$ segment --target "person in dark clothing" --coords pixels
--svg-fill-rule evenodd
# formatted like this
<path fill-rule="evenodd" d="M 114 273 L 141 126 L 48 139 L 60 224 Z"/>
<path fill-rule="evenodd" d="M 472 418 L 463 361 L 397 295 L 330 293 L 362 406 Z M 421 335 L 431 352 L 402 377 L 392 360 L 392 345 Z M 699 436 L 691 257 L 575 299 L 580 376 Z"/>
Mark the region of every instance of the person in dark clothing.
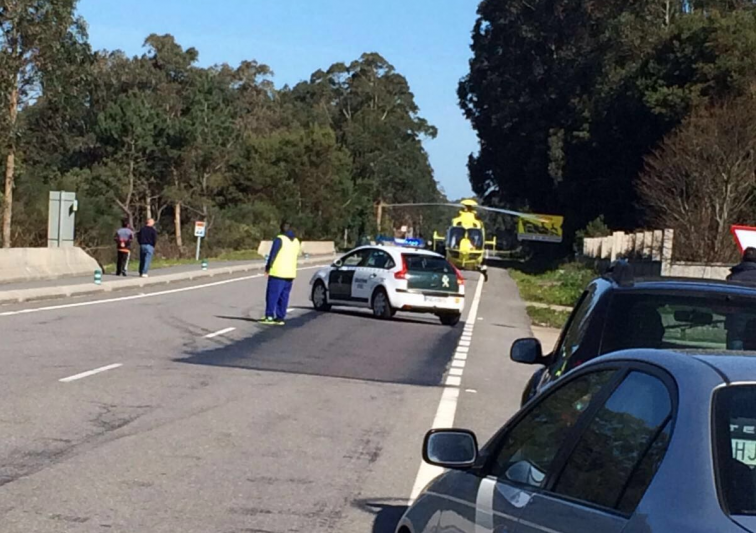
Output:
<path fill-rule="evenodd" d="M 157 232 L 154 227 L 155 220 L 151 218 L 146 221 L 146 225 L 138 232 L 137 237 L 140 247 L 140 264 L 139 271 L 140 277 L 148 277 L 148 273 L 157 242 Z"/>
<path fill-rule="evenodd" d="M 281 232 L 273 242 L 270 254 L 265 269 L 268 279 L 266 295 L 266 307 L 265 316 L 259 323 L 274 325 L 283 325 L 287 310 L 290 293 L 297 273 L 297 262 L 300 251 L 300 244 L 289 224 L 284 222 L 281 226 Z"/>
<path fill-rule="evenodd" d="M 126 269 L 134 234 L 130 227 L 129 221 L 125 218 L 122 223 L 122 227 L 118 229 L 115 236 L 115 240 L 117 248 L 117 258 L 116 275 L 121 276 L 126 276 Z"/>
<path fill-rule="evenodd" d="M 735 350 L 752 349 L 745 347 L 748 334 L 748 322 L 750 317 L 741 313 L 737 313 L 727 317 L 725 324 L 725 328 L 727 331 L 727 348 L 730 350 Z M 731 273 L 726 280 L 730 281 L 748 283 L 756 283 L 756 248 L 750 247 L 743 252 L 742 261 L 731 269 Z"/>
<path fill-rule="evenodd" d="M 756 248 L 750 247 L 743 252 L 742 261 L 731 269 L 731 274 L 727 277 L 728 281 L 751 282 L 756 283 Z"/>

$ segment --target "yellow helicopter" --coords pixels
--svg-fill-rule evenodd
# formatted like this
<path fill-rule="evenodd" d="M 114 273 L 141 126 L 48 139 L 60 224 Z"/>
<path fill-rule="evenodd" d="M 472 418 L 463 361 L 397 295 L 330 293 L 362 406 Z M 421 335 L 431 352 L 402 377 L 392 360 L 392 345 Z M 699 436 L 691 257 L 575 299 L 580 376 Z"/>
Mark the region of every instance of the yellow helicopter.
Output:
<path fill-rule="evenodd" d="M 461 208 L 444 235 L 434 231 L 432 249 L 446 257 L 448 261 L 461 270 L 475 270 L 481 272 L 487 281 L 487 269 L 485 264 L 486 250 L 495 250 L 497 242 L 495 235 L 491 240 L 487 240 L 483 221 L 478 217 L 477 210 L 506 214 L 518 218 L 518 239 L 552 242 L 562 242 L 562 217 L 530 214 L 493 207 L 481 206 L 474 199 L 466 199 L 457 204 L 447 203 L 383 204 L 379 206 L 379 228 L 380 226 L 380 214 L 383 207 L 424 207 L 437 206 Z"/>
<path fill-rule="evenodd" d="M 451 263 L 458 268 L 464 270 L 479 270 L 487 277 L 484 262 L 486 249 L 496 249 L 496 236 L 487 241 L 483 222 L 477 215 L 476 210 L 478 203 L 474 200 L 468 199 L 460 202 L 463 208 L 452 221 L 452 225 L 448 228 L 445 236 L 434 231 L 433 240 L 433 250 L 444 254 Z"/>

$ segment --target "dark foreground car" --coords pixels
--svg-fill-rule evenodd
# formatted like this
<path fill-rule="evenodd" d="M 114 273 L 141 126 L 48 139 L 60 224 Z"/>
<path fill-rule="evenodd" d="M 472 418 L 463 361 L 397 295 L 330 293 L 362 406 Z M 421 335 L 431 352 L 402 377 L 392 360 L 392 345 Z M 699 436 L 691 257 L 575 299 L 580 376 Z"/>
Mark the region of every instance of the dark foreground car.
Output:
<path fill-rule="evenodd" d="M 464 430 L 432 430 L 426 437 L 423 451 L 426 462 L 452 470 L 430 483 L 402 518 L 396 533 L 492 533 L 731 533 L 756 532 L 756 357 L 733 356 L 710 350 L 709 355 L 641 350 L 604 356 L 572 372 L 527 405 L 479 451 L 474 433 Z"/>
<path fill-rule="evenodd" d="M 717 351 L 730 350 L 756 350 L 756 287 L 728 282 L 668 279 L 650 280 L 634 280 L 628 270 L 624 269 L 593 281 L 586 289 L 574 309 L 553 351 L 543 356 L 540 343 L 534 339 L 522 339 L 512 344 L 511 357 L 515 362 L 543 365 L 533 376 L 523 392 L 522 403 L 525 403 L 565 373 L 601 355 L 621 350 L 640 348 L 665 349 L 696 349 Z"/>

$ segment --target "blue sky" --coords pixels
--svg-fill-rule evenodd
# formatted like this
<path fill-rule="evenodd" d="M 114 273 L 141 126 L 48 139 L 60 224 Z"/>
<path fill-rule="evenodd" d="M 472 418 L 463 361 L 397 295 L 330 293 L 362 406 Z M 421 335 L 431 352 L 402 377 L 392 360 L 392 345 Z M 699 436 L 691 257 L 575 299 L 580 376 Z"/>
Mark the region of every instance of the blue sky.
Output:
<path fill-rule="evenodd" d="M 466 165 L 468 155 L 477 149 L 477 139 L 457 104 L 456 90 L 458 80 L 467 73 L 470 35 L 476 16 L 478 0 L 116 0 L 80 0 L 79 11 L 89 24 L 90 43 L 97 49 L 121 49 L 131 55 L 142 53 L 143 40 L 151 33 L 172 33 L 183 47 L 193 46 L 199 50 L 201 65 L 224 63 L 235 65 L 245 59 L 255 59 L 272 67 L 278 87 L 308 79 L 311 73 L 339 61 L 349 62 L 365 52 L 376 51 L 388 59 L 409 81 L 423 116 L 440 129 L 438 138 L 425 143 L 437 178 L 452 200 L 471 194 Z"/>

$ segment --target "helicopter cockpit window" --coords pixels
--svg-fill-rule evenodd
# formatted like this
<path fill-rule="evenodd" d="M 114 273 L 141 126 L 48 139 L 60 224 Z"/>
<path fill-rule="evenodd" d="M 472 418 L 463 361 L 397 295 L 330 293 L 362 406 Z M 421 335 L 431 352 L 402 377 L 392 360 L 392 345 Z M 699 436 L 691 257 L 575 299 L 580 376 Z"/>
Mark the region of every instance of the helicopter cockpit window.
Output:
<path fill-rule="evenodd" d="M 460 227 L 453 227 L 449 229 L 447 239 L 447 247 L 454 249 L 459 248 L 460 242 L 464 237 L 466 232 L 464 228 Z"/>
<path fill-rule="evenodd" d="M 467 232 L 468 237 L 475 248 L 479 249 L 483 247 L 483 234 L 481 230 L 477 229 L 468 229 Z"/>

